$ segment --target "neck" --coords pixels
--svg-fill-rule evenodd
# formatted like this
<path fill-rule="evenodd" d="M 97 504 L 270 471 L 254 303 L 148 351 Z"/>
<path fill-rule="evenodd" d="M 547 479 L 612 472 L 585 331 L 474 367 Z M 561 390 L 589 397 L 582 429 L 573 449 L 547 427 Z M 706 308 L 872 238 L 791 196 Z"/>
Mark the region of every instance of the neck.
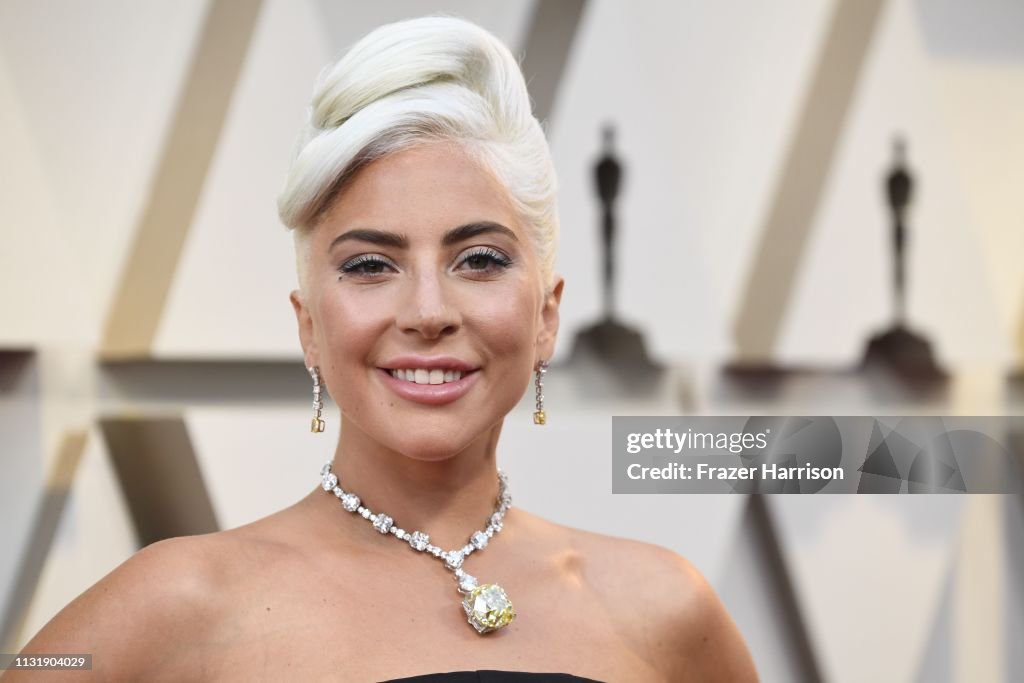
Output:
<path fill-rule="evenodd" d="M 484 528 L 494 510 L 498 489 L 496 446 L 501 427 L 499 423 L 461 451 L 440 459 L 420 459 L 387 447 L 373 439 L 342 416 L 341 434 L 332 465 L 342 488 L 359 496 L 363 504 L 374 512 L 390 515 L 395 524 L 409 532 L 418 530 L 428 534 L 432 543 L 448 550 L 463 547 L 474 531 Z M 367 522 L 343 510 L 336 502 L 336 524 L 350 532 L 362 534 L 371 529 Z M 334 502 L 322 491 L 318 491 L 326 502 Z"/>

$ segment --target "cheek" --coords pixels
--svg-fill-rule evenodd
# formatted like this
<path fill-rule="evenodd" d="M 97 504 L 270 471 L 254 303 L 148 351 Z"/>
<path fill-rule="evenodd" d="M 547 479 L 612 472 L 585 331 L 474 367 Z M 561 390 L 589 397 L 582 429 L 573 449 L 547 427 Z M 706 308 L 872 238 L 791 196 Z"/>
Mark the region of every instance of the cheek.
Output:
<path fill-rule="evenodd" d="M 521 361 L 528 365 L 532 362 L 533 346 L 536 334 L 535 325 L 536 311 L 527 293 L 521 289 L 498 296 L 490 296 L 475 302 L 472 308 L 463 318 L 467 328 L 485 343 L 487 352 L 496 360 L 506 360 L 521 356 Z"/>
<path fill-rule="evenodd" d="M 536 334 L 534 317 L 536 313 L 529 298 L 521 291 L 518 297 L 511 297 L 497 304 L 492 303 L 481 315 L 482 325 L 486 325 L 489 330 L 485 342 L 490 359 L 492 388 L 495 392 L 496 408 L 505 414 L 517 404 L 532 381 Z"/>
<path fill-rule="evenodd" d="M 339 294 L 322 296 L 318 307 L 319 321 L 318 330 L 319 342 L 324 361 L 336 372 L 346 373 L 352 369 L 345 367 L 346 362 L 355 360 L 362 361 L 380 335 L 382 327 L 387 324 L 387 308 L 379 305 L 369 305 L 362 297 L 343 296 Z"/>

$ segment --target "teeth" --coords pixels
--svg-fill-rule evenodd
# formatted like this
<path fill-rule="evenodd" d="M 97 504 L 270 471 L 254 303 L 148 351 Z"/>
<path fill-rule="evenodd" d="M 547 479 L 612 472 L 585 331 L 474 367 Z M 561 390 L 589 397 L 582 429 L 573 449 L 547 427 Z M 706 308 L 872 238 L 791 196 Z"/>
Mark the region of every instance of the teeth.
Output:
<path fill-rule="evenodd" d="M 390 371 L 395 378 L 420 384 L 440 384 L 459 380 L 463 375 L 462 371 L 434 369 L 430 370 L 424 369 L 395 369 Z"/>

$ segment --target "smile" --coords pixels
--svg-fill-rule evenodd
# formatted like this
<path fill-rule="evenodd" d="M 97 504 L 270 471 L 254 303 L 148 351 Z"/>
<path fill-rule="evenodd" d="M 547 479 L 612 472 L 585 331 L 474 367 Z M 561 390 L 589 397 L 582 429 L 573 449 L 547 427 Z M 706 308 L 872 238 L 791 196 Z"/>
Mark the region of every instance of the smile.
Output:
<path fill-rule="evenodd" d="M 478 379 L 480 374 L 477 370 L 468 371 L 413 368 L 393 369 L 377 368 L 385 385 L 401 398 L 418 403 L 429 405 L 442 405 L 456 401 L 468 392 Z"/>
<path fill-rule="evenodd" d="M 456 381 L 462 378 L 463 372 L 458 370 L 422 369 L 395 369 L 390 371 L 393 377 L 418 384 L 425 384 L 436 385 Z"/>

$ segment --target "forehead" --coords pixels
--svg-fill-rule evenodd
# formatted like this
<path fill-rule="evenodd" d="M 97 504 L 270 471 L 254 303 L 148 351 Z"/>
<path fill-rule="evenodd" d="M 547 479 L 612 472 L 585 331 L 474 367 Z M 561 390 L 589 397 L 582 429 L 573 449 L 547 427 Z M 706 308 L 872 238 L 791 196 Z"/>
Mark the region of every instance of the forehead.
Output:
<path fill-rule="evenodd" d="M 487 220 L 505 225 L 521 236 L 523 232 L 511 203 L 507 189 L 483 166 L 459 146 L 449 143 L 429 143 L 397 152 L 369 164 L 358 172 L 332 204 L 324 216 L 322 224 L 333 232 L 340 228 L 373 227 L 405 233 L 414 241 L 418 235 L 432 235 L 469 222 Z"/>

